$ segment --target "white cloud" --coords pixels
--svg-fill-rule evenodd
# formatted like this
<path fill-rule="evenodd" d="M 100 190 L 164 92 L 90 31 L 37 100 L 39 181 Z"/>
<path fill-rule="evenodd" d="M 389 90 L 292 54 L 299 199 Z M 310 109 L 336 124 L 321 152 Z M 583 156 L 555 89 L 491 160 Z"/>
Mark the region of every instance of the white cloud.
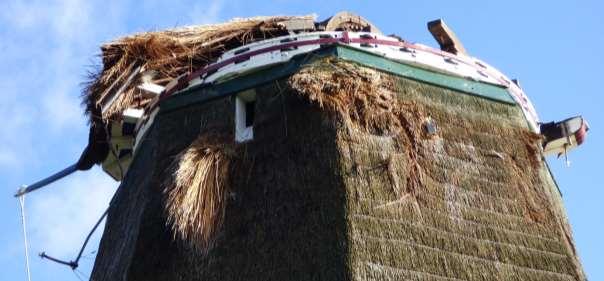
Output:
<path fill-rule="evenodd" d="M 59 90 L 64 87 L 59 86 L 55 86 L 56 91 L 54 95 L 48 95 L 43 98 L 43 107 L 45 116 L 45 120 L 52 120 L 52 122 L 48 122 L 52 130 L 55 134 L 74 127 L 84 128 L 86 125 L 86 119 L 83 114 L 78 100 L 71 95 L 69 90 Z M 82 143 L 82 147 L 86 146 Z"/>
<path fill-rule="evenodd" d="M 25 29 L 30 28 L 34 26 L 39 22 L 42 17 L 46 15 L 44 7 L 41 5 L 32 5 L 33 2 L 27 1 L 20 1 L 10 1 L 6 3 L 0 14 L 5 20 L 12 23 L 16 27 L 20 29 Z"/>
<path fill-rule="evenodd" d="M 4 20 L 12 24 L 15 28 L 22 29 L 38 29 L 42 27 L 47 31 L 50 31 L 58 35 L 63 39 L 81 36 L 81 34 L 72 32 L 84 30 L 88 27 L 90 20 L 86 15 L 90 14 L 91 8 L 89 1 L 75 0 L 60 0 L 46 1 L 42 0 L 26 1 L 15 0 L 6 2 L 5 7 L 0 14 Z"/>
<path fill-rule="evenodd" d="M 31 1 L 10 0 L 3 3 L 0 13 L 0 51 L 0 88 L 3 92 L 0 96 L 0 118 L 4 121 L 0 133 L 0 174 L 9 183 L 34 181 L 45 170 L 53 172 L 62 167 L 53 166 L 75 161 L 86 144 L 87 134 L 86 121 L 81 112 L 79 97 L 80 86 L 86 66 L 90 61 L 102 40 L 101 36 L 116 27 L 114 17 L 118 14 L 115 8 L 107 9 L 106 14 L 101 8 L 108 3 L 77 0 Z M 88 232 L 106 208 L 117 184 L 109 177 L 96 169 L 84 173 L 80 172 L 27 196 L 28 224 L 32 254 L 42 251 L 61 258 L 70 259 L 74 258 Z M 21 254 L 21 245 L 4 244 L 5 255 Z M 107 24 L 97 24 L 99 20 L 95 15 L 102 14 Z M 98 238 L 90 243 L 91 250 L 98 245 Z M 13 239 L 20 238 L 21 233 L 16 231 Z M 102 225 L 98 231 L 102 232 Z"/>
<path fill-rule="evenodd" d="M 15 152 L 8 148 L 6 148 L 0 147 L 0 167 L 5 166 L 11 166 L 17 164 L 21 164 L 18 162 L 20 162 Z"/>
<path fill-rule="evenodd" d="M 99 36 L 116 27 L 113 22 L 121 22 L 113 17 L 120 15 L 117 8 L 102 9 L 106 3 L 80 0 L 26 1 L 15 0 L 3 3 L 4 7 L 0 12 L 0 36 L 12 39 L 0 42 L 2 53 L 0 57 L 0 88 L 4 91 L 0 98 L 0 118 L 10 122 L 4 122 L 0 135 L 0 168 L 9 168 L 14 172 L 23 172 L 24 164 L 37 165 L 41 157 L 58 154 L 60 150 L 69 151 L 80 150 L 87 144 L 71 141 L 75 139 L 86 139 L 86 120 L 83 116 L 79 98 L 86 65 L 94 55 L 101 40 Z M 97 24 L 99 14 L 104 15 L 103 19 L 108 24 Z M 66 155 L 66 158 L 75 158 L 80 155 Z M 60 143 L 62 147 L 51 147 Z M 76 149 L 68 146 L 78 146 Z"/>
<path fill-rule="evenodd" d="M 90 2 L 81 0 L 61 0 L 54 6 L 54 11 L 47 12 L 51 15 L 49 19 L 51 24 L 54 29 L 57 36 L 62 40 L 68 39 L 69 40 L 81 40 L 82 36 L 86 37 L 87 33 L 86 31 L 90 29 L 91 25 L 91 15 L 92 17 Z"/>
<path fill-rule="evenodd" d="M 12 86 L 6 83 L 0 83 L 0 87 L 6 92 L 0 95 L 0 116 L 3 120 L 0 132 L 0 168 L 7 168 L 18 169 L 25 166 L 27 159 L 34 159 L 35 156 L 32 150 L 32 132 L 28 129 L 33 127 L 38 114 L 34 107 L 26 103 L 20 102 L 18 98 L 10 93 L 14 93 Z"/>

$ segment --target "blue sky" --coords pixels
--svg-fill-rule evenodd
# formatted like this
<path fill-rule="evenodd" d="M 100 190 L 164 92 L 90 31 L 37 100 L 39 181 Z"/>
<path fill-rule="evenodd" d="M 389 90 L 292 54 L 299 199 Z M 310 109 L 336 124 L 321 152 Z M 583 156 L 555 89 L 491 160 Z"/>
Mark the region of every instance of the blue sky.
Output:
<path fill-rule="evenodd" d="M 600 49 L 604 44 L 602 12 L 604 5 L 596 1 L 415 1 L 300 1 L 296 0 L 250 1 L 165 1 L 1 0 L 0 24 L 0 118 L 4 121 L 0 127 L 0 178 L 2 182 L 0 212 L 4 231 L 0 232 L 0 280 L 24 280 L 25 276 L 22 239 L 17 201 L 11 196 L 19 185 L 32 182 L 67 166 L 76 160 L 87 141 L 87 127 L 79 97 L 87 69 L 98 62 L 99 45 L 116 37 L 135 32 L 155 30 L 182 25 L 219 22 L 235 17 L 284 14 L 316 14 L 323 19 L 341 10 L 350 10 L 368 18 L 387 34 L 395 33 L 410 41 L 436 46 L 426 28 L 426 21 L 442 17 L 454 29 L 470 54 L 486 61 L 511 77 L 518 78 L 544 121 L 559 120 L 579 113 L 588 118 L 592 129 L 586 143 L 570 155 L 571 167 L 565 167 L 562 160 L 551 158 L 549 162 L 561 189 L 581 259 L 590 280 L 604 280 L 601 256 L 604 251 L 604 243 L 601 238 L 604 231 L 604 190 L 601 183 L 603 151 L 599 144 L 604 143 L 604 99 L 602 93 L 604 56 Z M 86 234 L 107 206 L 118 184 L 97 169 L 81 172 L 28 196 L 26 201 L 32 257 L 32 280 L 78 280 L 77 276 L 66 267 L 40 260 L 35 254 L 42 251 L 66 259 L 74 258 Z M 87 250 L 80 269 L 84 277 L 89 275 L 100 235 L 99 231 Z"/>

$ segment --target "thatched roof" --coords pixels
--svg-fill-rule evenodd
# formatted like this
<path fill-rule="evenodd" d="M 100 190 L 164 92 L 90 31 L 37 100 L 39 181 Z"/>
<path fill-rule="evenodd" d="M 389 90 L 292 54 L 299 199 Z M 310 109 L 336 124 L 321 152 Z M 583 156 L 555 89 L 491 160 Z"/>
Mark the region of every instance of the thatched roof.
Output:
<path fill-rule="evenodd" d="M 122 92 L 114 102 L 102 115 L 102 120 L 113 119 L 127 107 L 141 107 L 150 101 L 136 86 L 140 84 L 133 81 L 147 80 L 160 85 L 164 85 L 181 75 L 206 65 L 216 60 L 225 51 L 255 41 L 288 34 L 283 22 L 294 19 L 310 19 L 314 20 L 314 16 L 273 16 L 241 19 L 234 19 L 226 23 L 218 24 L 184 27 L 161 31 L 140 33 L 124 37 L 105 44 L 101 46 L 102 69 L 97 73 L 91 73 L 90 79 L 83 95 L 86 112 L 92 122 L 100 122 L 101 113 L 100 105 L 118 92 Z M 136 74 L 137 69 L 140 73 Z"/>

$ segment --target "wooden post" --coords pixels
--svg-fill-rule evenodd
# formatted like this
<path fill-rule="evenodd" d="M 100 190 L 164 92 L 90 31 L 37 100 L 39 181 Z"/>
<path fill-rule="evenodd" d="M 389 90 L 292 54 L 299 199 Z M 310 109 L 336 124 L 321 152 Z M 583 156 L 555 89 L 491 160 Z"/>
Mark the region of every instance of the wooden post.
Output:
<path fill-rule="evenodd" d="M 448 27 L 442 19 L 438 19 L 433 21 L 428 22 L 428 29 L 440 46 L 441 50 L 451 53 L 456 54 L 460 54 L 468 55 L 463 45 L 452 30 Z"/>

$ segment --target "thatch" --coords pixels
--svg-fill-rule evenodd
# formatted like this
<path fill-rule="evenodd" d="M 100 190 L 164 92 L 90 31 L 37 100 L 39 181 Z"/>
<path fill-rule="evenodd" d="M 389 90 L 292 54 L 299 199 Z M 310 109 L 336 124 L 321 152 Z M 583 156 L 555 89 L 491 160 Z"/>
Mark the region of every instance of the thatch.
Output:
<path fill-rule="evenodd" d="M 458 279 L 467 280 L 582 280 L 583 276 L 573 251 L 565 252 L 560 245 L 567 245 L 572 249 L 572 241 L 564 222 L 564 213 L 553 205 L 551 192 L 546 187 L 540 171 L 544 168 L 539 149 L 541 137 L 526 128 L 517 108 L 413 82 L 350 63 L 334 60 L 325 60 L 300 71 L 289 79 L 291 87 L 340 121 L 342 125 L 338 139 L 342 152 L 346 185 L 351 189 L 349 197 L 352 249 L 357 263 L 351 266 L 353 272 L 363 280 L 394 280 L 399 278 L 417 280 L 428 277 L 432 280 Z M 428 116 L 438 124 L 438 136 L 428 136 L 423 125 Z M 558 241 L 550 246 L 532 235 Z M 509 107 L 516 111 L 515 117 L 507 118 Z M 466 181 L 484 180 L 480 185 Z"/>
<path fill-rule="evenodd" d="M 168 177 L 164 184 L 167 197 L 165 208 L 167 216 L 167 223 L 172 230 L 175 239 L 184 241 L 202 251 L 209 249 L 224 220 L 227 197 L 229 190 L 229 176 L 230 159 L 234 154 L 227 138 L 206 134 L 201 136 L 175 158 L 169 170 L 173 175 Z"/>
<path fill-rule="evenodd" d="M 275 16 L 271 17 L 258 17 L 243 19 L 235 19 L 226 23 L 209 25 L 194 26 L 162 31 L 141 33 L 124 37 L 112 42 L 105 44 L 101 47 L 102 69 L 98 72 L 91 73 L 89 81 L 83 95 L 87 113 L 92 121 L 101 122 L 99 103 L 116 92 L 122 90 L 121 94 L 110 108 L 103 114 L 102 119 L 106 120 L 118 117 L 127 107 L 141 107 L 150 101 L 137 87 L 143 78 L 160 85 L 164 85 L 183 74 L 202 67 L 214 61 L 225 51 L 255 41 L 288 34 L 282 22 L 292 19 L 315 18 L 312 16 Z M 136 69 L 140 69 L 142 73 L 134 76 L 132 83 L 122 87 Z"/>
<path fill-rule="evenodd" d="M 559 195 L 539 151 L 540 138 L 529 131 L 520 107 L 395 76 L 341 60 L 324 59 L 309 64 L 291 77 L 258 86 L 253 141 L 242 145 L 245 150 L 237 161 L 238 169 L 229 169 L 227 190 L 235 195 L 228 197 L 219 236 L 213 233 L 215 246 L 203 253 L 177 247 L 165 232 L 161 196 L 151 191 L 168 165 L 164 159 L 187 150 L 192 138 L 202 133 L 233 131 L 233 99 L 224 98 L 193 105 L 159 115 L 150 140 L 142 149 L 157 150 L 155 154 L 141 153 L 139 157 L 150 157 L 132 172 L 153 170 L 153 181 L 132 184 L 118 190 L 115 216 L 110 218 L 94 273 L 95 280 L 113 280 L 127 275 L 129 280 L 470 280 L 507 280 L 564 281 L 585 279 L 576 255 Z M 427 134 L 424 127 L 429 116 L 437 126 L 436 136 Z M 144 201 L 144 211 L 117 212 Z M 136 241 L 130 250 L 113 241 Z M 122 217 L 135 221 L 140 229 L 121 222 Z M 230 139 L 210 144 L 228 144 Z M 195 175 L 186 176 L 189 182 Z"/>
<path fill-rule="evenodd" d="M 406 187 L 402 187 L 398 182 L 398 176 L 391 173 L 393 190 L 402 198 L 413 194 L 421 180 L 420 168 L 417 162 L 417 151 L 420 137 L 424 136 L 423 123 L 427 118 L 414 101 L 407 101 L 398 99 L 395 91 L 383 91 L 382 88 L 393 88 L 396 82 L 392 77 L 379 72 L 332 59 L 326 59 L 321 64 L 303 69 L 289 79 L 290 86 L 304 97 L 324 110 L 333 117 L 343 121 L 344 127 L 349 131 L 361 129 L 365 132 L 375 135 L 395 137 L 411 162 L 405 174 L 408 178 Z M 388 170 L 392 170 L 391 161 L 384 165 Z"/>

